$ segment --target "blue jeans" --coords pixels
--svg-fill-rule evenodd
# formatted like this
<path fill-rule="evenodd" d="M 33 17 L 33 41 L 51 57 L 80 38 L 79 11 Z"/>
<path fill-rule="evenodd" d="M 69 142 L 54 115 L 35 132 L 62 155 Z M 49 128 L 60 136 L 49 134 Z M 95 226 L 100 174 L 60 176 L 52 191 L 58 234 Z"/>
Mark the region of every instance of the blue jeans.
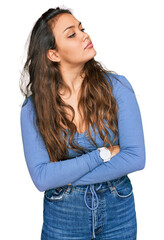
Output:
<path fill-rule="evenodd" d="M 128 176 L 124 176 L 124 177 L 110 181 L 96 184 L 75 186 L 68 185 L 48 190 L 44 192 L 44 200 L 43 223 L 41 235 L 41 240 L 89 240 L 93 239 L 100 240 L 136 240 L 137 230 L 137 226 L 135 206 L 132 184 Z"/>

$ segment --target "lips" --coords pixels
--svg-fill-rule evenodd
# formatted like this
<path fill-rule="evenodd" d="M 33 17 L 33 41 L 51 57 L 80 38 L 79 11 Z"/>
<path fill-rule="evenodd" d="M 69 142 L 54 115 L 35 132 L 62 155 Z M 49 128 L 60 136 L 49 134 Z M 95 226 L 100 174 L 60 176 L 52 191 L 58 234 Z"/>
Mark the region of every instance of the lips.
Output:
<path fill-rule="evenodd" d="M 86 46 L 84 49 L 85 49 L 91 44 L 92 44 L 91 40 Z"/>

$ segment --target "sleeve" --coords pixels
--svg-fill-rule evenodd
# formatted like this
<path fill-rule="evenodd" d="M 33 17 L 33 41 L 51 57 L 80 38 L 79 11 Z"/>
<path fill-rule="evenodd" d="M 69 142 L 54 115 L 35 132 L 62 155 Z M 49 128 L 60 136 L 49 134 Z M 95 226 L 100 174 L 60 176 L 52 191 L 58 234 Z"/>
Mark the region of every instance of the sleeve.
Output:
<path fill-rule="evenodd" d="M 72 183 L 72 185 L 80 185 L 93 184 L 113 180 L 128 174 L 136 171 L 141 170 L 145 167 L 145 158 L 146 158 L 144 137 L 143 130 L 142 121 L 140 111 L 134 90 L 128 80 L 123 76 L 119 75 L 120 80 L 123 84 L 118 81 L 115 85 L 115 89 L 113 92 L 115 98 L 118 104 L 119 108 L 119 115 L 117 110 L 119 139 L 118 138 L 120 148 L 120 152 L 113 157 L 112 157 L 110 161 L 104 163 L 96 168 L 91 172 L 85 175 L 78 180 Z"/>
<path fill-rule="evenodd" d="M 20 120 L 21 124 L 21 132 L 22 136 L 23 148 L 25 158 L 28 169 L 33 182 L 39 191 L 44 191 L 53 188 L 66 185 L 75 181 L 87 173 L 93 170 L 94 168 L 103 163 L 103 161 L 100 157 L 97 149 L 93 151 L 74 158 L 62 161 L 56 162 L 50 162 L 49 154 L 45 145 L 43 139 L 37 126 L 35 121 L 36 117 L 36 112 L 34 111 L 33 104 L 30 99 L 29 99 L 26 105 L 21 108 Z"/>

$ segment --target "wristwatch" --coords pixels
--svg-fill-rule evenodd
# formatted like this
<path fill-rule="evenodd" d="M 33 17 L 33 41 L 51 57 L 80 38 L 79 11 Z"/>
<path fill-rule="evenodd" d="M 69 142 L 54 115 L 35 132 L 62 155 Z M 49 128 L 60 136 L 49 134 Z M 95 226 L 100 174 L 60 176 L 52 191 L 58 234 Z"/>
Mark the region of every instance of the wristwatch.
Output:
<path fill-rule="evenodd" d="M 100 156 L 103 160 L 105 162 L 109 161 L 111 158 L 111 154 L 110 150 L 105 147 L 102 147 L 97 149 L 100 151 Z"/>

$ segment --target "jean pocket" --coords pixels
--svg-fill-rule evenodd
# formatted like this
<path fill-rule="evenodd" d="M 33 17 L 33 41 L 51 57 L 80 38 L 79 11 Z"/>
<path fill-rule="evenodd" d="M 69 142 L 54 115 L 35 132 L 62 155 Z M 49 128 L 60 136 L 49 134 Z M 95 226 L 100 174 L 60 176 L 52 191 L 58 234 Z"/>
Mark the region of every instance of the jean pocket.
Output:
<path fill-rule="evenodd" d="M 113 183 L 113 191 L 112 191 L 115 195 L 116 197 L 124 199 L 130 197 L 133 193 L 133 188 L 130 180 L 127 175 L 117 184 L 118 183 Z"/>
<path fill-rule="evenodd" d="M 51 189 L 45 191 L 44 194 L 44 198 L 47 200 L 51 202 L 61 201 L 66 198 L 71 191 L 72 187 L 70 184 L 69 186 L 65 186 Z"/>

